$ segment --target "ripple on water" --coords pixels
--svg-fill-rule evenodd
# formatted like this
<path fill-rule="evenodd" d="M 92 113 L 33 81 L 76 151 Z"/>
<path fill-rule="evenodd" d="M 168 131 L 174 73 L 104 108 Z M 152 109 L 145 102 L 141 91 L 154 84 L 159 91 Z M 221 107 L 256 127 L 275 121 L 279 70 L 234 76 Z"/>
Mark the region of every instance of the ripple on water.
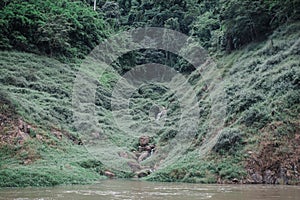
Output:
<path fill-rule="evenodd" d="M 86 185 L 82 186 L 78 185 L 70 186 L 60 186 L 49 188 L 0 188 L 0 200 L 54 200 L 67 200 L 71 199 L 76 200 L 138 200 L 180 200 L 184 199 L 191 200 L 206 200 L 210 199 L 219 200 L 238 200 L 242 199 L 247 200 L 256 200 L 260 199 L 267 200 L 299 200 L 300 192 L 300 187 L 294 186 L 278 186 L 256 185 L 210 185 L 194 184 L 172 183 L 144 182 L 138 181 L 108 180 L 94 185 Z"/>

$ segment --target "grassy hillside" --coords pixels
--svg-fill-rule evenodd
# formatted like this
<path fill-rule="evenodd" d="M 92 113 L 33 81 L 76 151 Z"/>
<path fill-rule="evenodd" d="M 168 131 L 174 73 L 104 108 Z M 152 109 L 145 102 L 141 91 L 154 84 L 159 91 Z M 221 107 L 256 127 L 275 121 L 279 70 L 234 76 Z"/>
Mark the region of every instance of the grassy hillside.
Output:
<path fill-rule="evenodd" d="M 119 94 L 116 101 L 114 94 L 120 75 L 112 68 L 103 69 L 93 58 L 77 64 L 63 64 L 54 59 L 27 53 L 0 51 L 0 74 L 1 93 L 0 106 L 1 133 L 0 140 L 0 186 L 17 186 L 86 183 L 101 179 L 107 170 L 119 177 L 134 177 L 146 172 L 146 180 L 195 182 L 200 183 L 231 182 L 240 182 L 272 183 L 278 181 L 282 183 L 298 183 L 300 133 L 299 127 L 300 99 L 299 22 L 279 27 L 267 40 L 251 44 L 230 54 L 215 58 L 214 70 L 201 77 L 198 70 L 185 76 L 197 96 L 198 108 L 186 107 L 180 103 L 181 95 L 177 96 L 171 89 L 176 83 L 177 76 L 169 82 L 165 80 L 158 82 L 147 81 L 136 88 L 131 83 L 121 82 L 125 88 L 132 88 L 133 92 L 129 99 Z M 95 112 L 95 122 L 99 122 L 99 126 L 90 122 L 74 118 L 74 108 L 78 116 L 85 116 L 88 107 L 74 107 L 74 85 L 76 75 L 85 65 L 89 66 L 83 68 L 86 73 L 96 77 Z M 153 144 L 153 153 L 146 158 L 139 159 L 144 150 L 139 150 L 141 136 L 149 136 L 149 147 Z M 200 112 L 197 127 L 189 127 L 190 121 L 195 119 L 186 114 L 195 110 Z M 163 106 L 167 108 L 167 116 L 159 120 L 155 120 L 155 115 Z M 123 102 L 128 100 L 129 104 L 126 108 L 113 106 L 112 101 Z M 215 103 L 214 98 L 220 99 L 222 103 L 222 110 Z M 222 122 L 215 128 L 216 122 Z M 89 91 L 83 91 L 86 96 Z M 209 85 L 206 83 L 219 83 Z M 192 102 L 186 101 L 187 105 Z"/>
<path fill-rule="evenodd" d="M 74 76 L 75 66 L 70 66 L 62 64 L 55 60 L 32 54 L 8 52 L 1 52 L 1 133 L 0 145 L 1 143 L 0 180 L 1 186 L 33 186 L 52 185 L 68 183 L 83 183 L 97 180 L 102 177 L 95 168 L 102 168 L 101 164 L 91 168 L 85 168 L 83 162 L 88 161 L 89 157 L 80 141 L 77 134 L 70 131 L 69 126 L 72 115 L 70 98 L 72 87 L 72 80 Z"/>
<path fill-rule="evenodd" d="M 249 45 L 242 50 L 233 53 L 218 60 L 217 64 L 223 79 L 221 83 L 227 99 L 226 111 L 224 127 L 220 130 L 217 142 L 213 148 L 211 153 L 204 158 L 198 157 L 202 153 L 197 150 L 203 144 L 202 134 L 206 132 L 200 129 L 198 138 L 193 150 L 189 152 L 174 164 L 150 176 L 149 180 L 157 180 L 172 181 L 176 180 L 194 182 L 228 182 L 234 181 L 252 183 L 265 183 L 288 182 L 299 182 L 296 169 L 299 165 L 299 158 L 298 154 L 299 148 L 299 73 L 299 33 L 297 29 L 299 23 L 277 29 L 266 41 Z"/>

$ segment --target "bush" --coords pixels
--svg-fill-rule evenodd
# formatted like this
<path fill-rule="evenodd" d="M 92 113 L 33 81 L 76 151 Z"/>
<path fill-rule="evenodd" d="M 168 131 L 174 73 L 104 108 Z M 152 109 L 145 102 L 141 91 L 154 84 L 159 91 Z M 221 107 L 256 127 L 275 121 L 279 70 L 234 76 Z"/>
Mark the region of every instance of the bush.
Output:
<path fill-rule="evenodd" d="M 86 168 L 92 168 L 103 167 L 103 165 L 100 161 L 96 160 L 84 160 L 86 161 L 82 161 L 78 163 L 81 167 Z"/>
<path fill-rule="evenodd" d="M 169 128 L 165 130 L 164 129 L 163 133 L 160 138 L 160 142 L 165 142 L 173 138 L 177 135 L 178 131 L 174 129 L 170 128 Z"/>
<path fill-rule="evenodd" d="M 242 141 L 243 134 L 239 129 L 231 128 L 225 128 L 227 129 L 223 129 L 219 135 L 218 139 L 216 143 L 212 149 L 213 151 L 222 153 L 225 151 L 233 150 L 237 150 L 240 145 L 241 145 Z"/>
<path fill-rule="evenodd" d="M 219 175 L 222 179 L 231 180 L 235 178 L 239 179 L 246 174 L 245 171 L 242 166 L 239 165 L 235 163 L 231 160 L 227 160 L 220 163 L 217 168 L 219 171 L 218 173 Z"/>
<path fill-rule="evenodd" d="M 253 107 L 248 110 L 245 111 L 242 115 L 241 122 L 245 124 L 245 125 L 249 127 L 250 126 L 255 125 L 259 127 L 257 128 L 261 128 L 263 127 L 271 120 L 267 113 L 263 110 L 262 109 L 254 108 Z"/>
<path fill-rule="evenodd" d="M 256 91 L 250 90 L 241 90 L 234 93 L 232 98 L 227 109 L 228 109 L 228 113 L 234 113 L 236 114 L 244 111 L 248 109 L 254 105 L 255 104 L 264 100 L 264 96 Z M 231 95 L 232 94 L 231 92 L 227 90 L 227 94 Z"/>

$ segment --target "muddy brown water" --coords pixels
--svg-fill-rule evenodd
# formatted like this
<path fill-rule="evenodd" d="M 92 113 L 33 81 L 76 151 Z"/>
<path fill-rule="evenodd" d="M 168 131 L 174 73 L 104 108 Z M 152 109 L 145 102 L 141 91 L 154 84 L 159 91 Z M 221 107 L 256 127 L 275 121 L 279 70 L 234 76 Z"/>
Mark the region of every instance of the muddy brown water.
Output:
<path fill-rule="evenodd" d="M 266 185 L 214 185 L 198 184 L 176 183 L 146 182 L 141 181 L 119 180 L 104 180 L 96 184 L 90 185 L 56 186 L 58 187 L 30 188 L 0 188 L 0 199 L 5 199 L 27 200 L 31 199 L 38 200 L 48 200 L 52 199 L 67 200 L 103 200 L 156 200 L 199 200 L 203 199 L 220 200 L 300 200 L 300 186 Z"/>

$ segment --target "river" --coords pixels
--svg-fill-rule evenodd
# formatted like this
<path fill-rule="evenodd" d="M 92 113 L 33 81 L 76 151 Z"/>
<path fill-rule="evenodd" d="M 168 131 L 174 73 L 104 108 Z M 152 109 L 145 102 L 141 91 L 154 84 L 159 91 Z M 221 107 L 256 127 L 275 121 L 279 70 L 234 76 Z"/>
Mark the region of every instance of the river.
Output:
<path fill-rule="evenodd" d="M 27 200 L 31 199 L 38 200 L 48 200 L 52 199 L 67 200 L 91 200 L 95 199 L 99 200 L 136 200 L 140 199 L 147 200 L 199 200 L 203 199 L 222 200 L 300 200 L 300 186 L 266 185 L 214 185 L 198 184 L 176 183 L 147 182 L 141 181 L 119 180 L 106 180 L 92 185 L 84 185 L 62 186 L 53 187 L 31 188 L 0 188 L 0 199 L 5 199 Z"/>

